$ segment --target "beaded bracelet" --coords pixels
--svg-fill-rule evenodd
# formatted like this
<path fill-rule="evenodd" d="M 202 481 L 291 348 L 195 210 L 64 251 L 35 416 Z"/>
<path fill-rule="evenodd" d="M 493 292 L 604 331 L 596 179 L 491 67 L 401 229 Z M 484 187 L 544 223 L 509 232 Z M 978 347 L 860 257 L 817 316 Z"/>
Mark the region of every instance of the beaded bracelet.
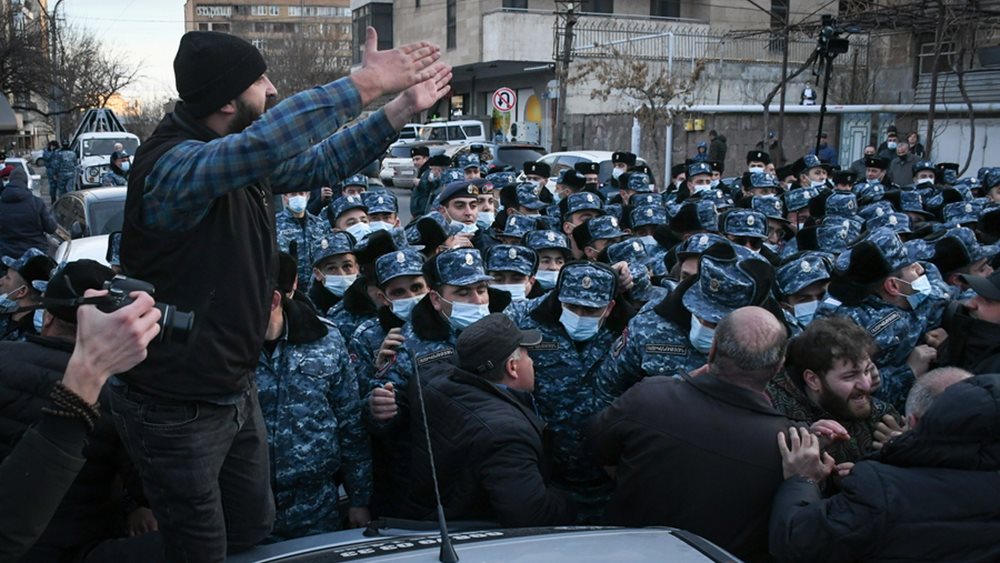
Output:
<path fill-rule="evenodd" d="M 54 407 L 44 407 L 41 412 L 52 415 L 69 418 L 80 418 L 87 424 L 89 432 L 93 430 L 100 415 L 99 410 L 99 403 L 89 404 L 81 397 L 59 382 L 53 388 L 49 395 Z"/>

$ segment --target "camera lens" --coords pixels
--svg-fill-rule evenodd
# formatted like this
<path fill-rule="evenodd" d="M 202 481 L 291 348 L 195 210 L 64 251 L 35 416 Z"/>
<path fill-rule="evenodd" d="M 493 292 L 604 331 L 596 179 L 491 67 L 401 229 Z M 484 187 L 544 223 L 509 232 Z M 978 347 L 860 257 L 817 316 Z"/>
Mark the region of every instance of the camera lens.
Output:
<path fill-rule="evenodd" d="M 155 305 L 161 312 L 161 318 L 159 322 L 161 330 L 158 340 L 172 342 L 180 344 L 185 344 L 190 334 L 194 320 L 194 313 L 178 311 L 175 306 L 161 303 Z"/>

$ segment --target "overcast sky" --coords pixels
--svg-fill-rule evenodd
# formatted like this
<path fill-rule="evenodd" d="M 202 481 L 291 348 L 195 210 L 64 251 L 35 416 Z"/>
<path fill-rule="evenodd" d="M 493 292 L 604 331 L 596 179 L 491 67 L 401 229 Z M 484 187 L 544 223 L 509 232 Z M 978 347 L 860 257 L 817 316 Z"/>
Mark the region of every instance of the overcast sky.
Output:
<path fill-rule="evenodd" d="M 126 98 L 138 98 L 145 102 L 163 99 L 176 95 L 173 77 L 172 63 L 180 38 L 184 31 L 184 0 L 63 0 L 59 10 L 68 23 L 85 27 L 99 36 L 110 52 L 140 65 L 141 79 L 122 93 Z M 56 0 L 49 0 L 50 10 Z"/>

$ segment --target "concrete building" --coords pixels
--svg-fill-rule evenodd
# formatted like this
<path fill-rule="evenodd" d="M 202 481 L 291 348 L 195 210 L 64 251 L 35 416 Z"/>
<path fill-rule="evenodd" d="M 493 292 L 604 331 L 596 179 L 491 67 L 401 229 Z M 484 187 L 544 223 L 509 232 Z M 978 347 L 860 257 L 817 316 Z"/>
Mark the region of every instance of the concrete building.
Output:
<path fill-rule="evenodd" d="M 22 109 L 12 110 L 9 106 L 36 108 L 41 111 L 48 111 L 48 100 L 38 95 L 26 92 L 0 92 L 0 104 L 5 106 L 0 111 L 4 117 L 4 124 L 0 139 L 3 149 L 12 154 L 25 152 L 42 147 L 54 136 L 52 128 L 43 115 L 39 113 Z M 0 40 L 10 46 L 21 40 L 34 40 L 40 56 L 48 56 L 49 51 L 48 46 L 49 27 L 46 18 L 47 0 L 30 1 L 22 0 L 0 0 L 0 31 L 4 36 L 4 40 Z"/>

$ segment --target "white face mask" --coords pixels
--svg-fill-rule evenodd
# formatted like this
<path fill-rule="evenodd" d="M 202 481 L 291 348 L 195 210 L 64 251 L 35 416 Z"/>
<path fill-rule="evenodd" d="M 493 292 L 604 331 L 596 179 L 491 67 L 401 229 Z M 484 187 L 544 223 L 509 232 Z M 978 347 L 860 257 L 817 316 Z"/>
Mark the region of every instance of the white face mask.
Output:
<path fill-rule="evenodd" d="M 692 186 L 692 194 L 696 194 L 704 191 L 712 189 L 712 185 L 698 185 L 696 184 Z"/>
<path fill-rule="evenodd" d="M 512 301 L 516 302 L 520 301 L 524 301 L 527 299 L 526 294 L 526 288 L 524 284 L 493 284 L 492 287 L 499 290 L 505 291 L 511 294 Z"/>
<path fill-rule="evenodd" d="M 416 305 L 425 295 L 420 295 L 412 297 L 394 300 L 390 302 L 391 309 L 394 315 L 405 321 L 409 321 L 411 318 L 413 309 Z"/>
<path fill-rule="evenodd" d="M 890 149 L 894 149 L 897 148 L 897 142 L 893 141 L 888 141 L 887 143 L 887 147 Z"/>
<path fill-rule="evenodd" d="M 454 225 L 461 226 L 461 234 L 475 234 L 478 230 L 478 226 L 474 223 L 468 224 L 453 220 L 452 223 Z"/>
<path fill-rule="evenodd" d="M 715 179 L 714 178 L 711 182 L 710 186 L 711 188 L 715 188 L 719 185 L 720 181 L 721 180 Z"/>
<path fill-rule="evenodd" d="M 598 334 L 600 327 L 601 317 L 580 316 L 563 307 L 562 313 L 559 320 L 566 330 L 570 338 L 575 341 L 587 341 L 592 339 Z"/>
<path fill-rule="evenodd" d="M 354 236 L 357 241 L 361 241 L 364 237 L 371 233 L 371 226 L 367 223 L 362 222 L 358 222 L 346 228 L 345 230 Z"/>
<path fill-rule="evenodd" d="M 481 211 L 477 213 L 477 220 L 484 223 L 488 225 L 492 225 L 496 217 L 495 213 L 491 212 Z"/>
<path fill-rule="evenodd" d="M 758 167 L 754 166 L 756 167 L 749 167 L 748 170 L 751 173 L 764 173 L 766 168 L 762 167 Z"/>
<path fill-rule="evenodd" d="M 915 181 L 915 184 L 919 185 L 922 184 L 933 184 L 935 179 L 931 178 L 922 178 Z"/>
<path fill-rule="evenodd" d="M 372 231 L 377 231 L 382 230 L 386 231 L 390 231 L 395 227 L 390 223 L 382 221 L 374 221 L 369 224 Z"/>
<path fill-rule="evenodd" d="M 450 304 L 452 308 L 451 314 L 448 318 L 450 326 L 457 330 L 463 330 L 475 322 L 489 315 L 489 305 L 485 304 L 479 305 L 460 302 L 451 302 L 442 298 L 442 301 Z"/>
<path fill-rule="evenodd" d="M 803 326 L 808 325 L 813 319 L 818 308 L 820 301 L 817 300 L 794 305 L 794 316 Z"/>
<path fill-rule="evenodd" d="M 811 187 L 820 188 L 822 188 L 826 186 L 826 182 L 821 180 L 815 180 L 811 181 Z"/>
<path fill-rule="evenodd" d="M 612 171 L 612 176 L 614 179 L 618 179 L 624 172 L 624 170 L 618 168 L 614 168 Z"/>
<path fill-rule="evenodd" d="M 354 282 L 357 278 L 357 274 L 351 275 L 326 275 L 324 279 L 324 286 L 332 293 L 339 297 L 342 297 L 346 291 Z"/>
<path fill-rule="evenodd" d="M 715 330 L 704 326 L 697 319 L 692 316 L 691 323 L 691 328 L 689 334 L 689 340 L 692 346 L 698 351 L 703 354 L 709 354 L 714 337 Z"/>
<path fill-rule="evenodd" d="M 288 198 L 287 208 L 292 212 L 296 214 L 304 212 L 306 209 L 308 198 L 307 196 L 297 195 L 299 196 L 292 196 Z"/>
<path fill-rule="evenodd" d="M 539 283 L 544 290 L 552 289 L 556 283 L 559 275 L 559 271 L 547 270 L 539 270 L 536 274 L 536 283 Z"/>

